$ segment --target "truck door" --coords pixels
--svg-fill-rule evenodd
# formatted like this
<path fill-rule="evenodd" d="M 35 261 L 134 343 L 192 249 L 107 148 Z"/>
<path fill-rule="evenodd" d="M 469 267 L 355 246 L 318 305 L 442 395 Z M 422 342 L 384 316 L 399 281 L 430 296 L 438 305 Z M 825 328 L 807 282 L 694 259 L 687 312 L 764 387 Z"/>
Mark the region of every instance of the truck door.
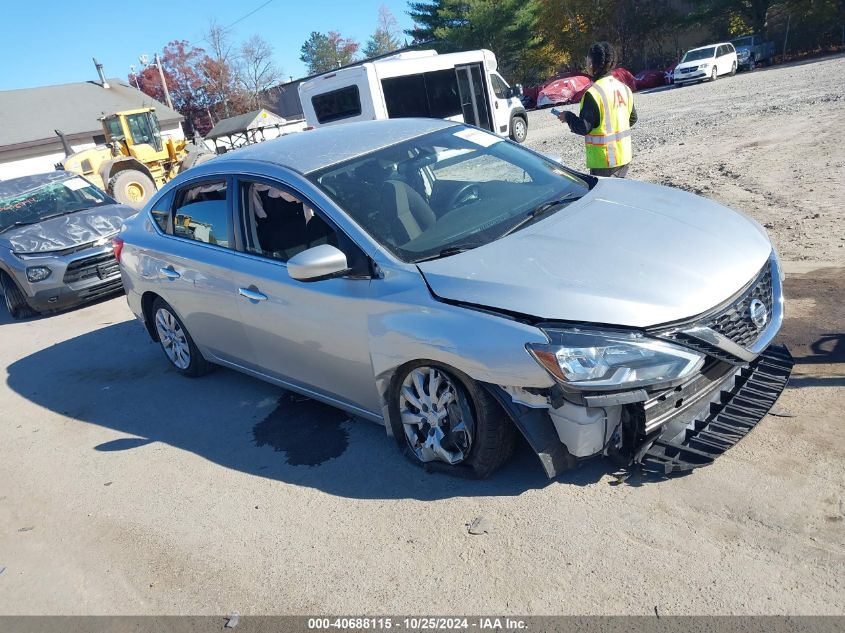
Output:
<path fill-rule="evenodd" d="M 509 97 L 509 87 L 497 72 L 493 72 L 489 74 L 493 92 L 493 118 L 495 127 L 493 131 L 500 135 L 507 135 L 509 131 L 511 113 L 514 107 L 521 104 L 516 97 Z"/>
<path fill-rule="evenodd" d="M 458 80 L 458 87 L 462 110 L 465 123 L 494 131 L 491 114 L 490 101 L 487 90 L 481 63 L 474 63 L 454 67 Z"/>

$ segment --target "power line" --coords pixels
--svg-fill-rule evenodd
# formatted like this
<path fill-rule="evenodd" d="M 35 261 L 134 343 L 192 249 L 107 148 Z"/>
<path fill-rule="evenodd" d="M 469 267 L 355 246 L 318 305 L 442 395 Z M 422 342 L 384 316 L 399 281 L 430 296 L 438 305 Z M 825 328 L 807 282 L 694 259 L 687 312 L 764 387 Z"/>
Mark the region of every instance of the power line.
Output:
<path fill-rule="evenodd" d="M 225 27 L 221 29 L 223 32 L 227 32 L 233 27 L 247 18 L 251 16 L 276 0 L 266 0 L 266 1 L 251 11 L 247 13 Z M 199 40 L 199 42 L 205 42 L 211 45 L 211 42 L 209 42 L 207 37 L 204 37 Z"/>

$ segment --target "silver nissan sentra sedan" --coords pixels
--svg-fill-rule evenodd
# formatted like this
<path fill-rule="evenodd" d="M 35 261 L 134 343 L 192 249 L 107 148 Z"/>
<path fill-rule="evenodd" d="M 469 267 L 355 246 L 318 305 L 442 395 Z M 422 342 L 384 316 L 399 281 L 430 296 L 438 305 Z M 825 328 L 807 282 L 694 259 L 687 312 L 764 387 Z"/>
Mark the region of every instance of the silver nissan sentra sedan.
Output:
<path fill-rule="evenodd" d="M 752 219 L 699 196 L 647 183 L 590 177 L 482 130 L 443 120 L 397 119 L 342 125 L 296 134 L 235 151 L 181 175 L 165 186 L 137 217 L 127 221 L 115 244 L 130 307 L 178 371 L 200 377 L 214 365 L 223 365 L 326 402 L 383 425 L 409 459 L 430 468 L 475 477 L 487 476 L 508 459 L 519 433 L 525 437 L 550 478 L 590 457 L 604 455 L 622 464 L 668 474 L 706 465 L 738 441 L 766 414 L 785 386 L 793 363 L 785 347 L 771 344 L 783 320 L 782 272 L 765 230 Z"/>

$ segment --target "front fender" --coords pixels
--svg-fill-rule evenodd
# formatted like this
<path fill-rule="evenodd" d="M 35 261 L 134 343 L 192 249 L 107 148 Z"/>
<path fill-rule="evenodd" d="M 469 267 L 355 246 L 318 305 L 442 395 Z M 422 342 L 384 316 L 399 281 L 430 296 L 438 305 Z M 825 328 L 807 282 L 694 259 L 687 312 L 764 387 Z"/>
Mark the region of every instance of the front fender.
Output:
<path fill-rule="evenodd" d="M 435 361 L 456 368 L 478 382 L 521 387 L 547 388 L 554 384 L 552 378 L 525 350 L 526 343 L 547 343 L 545 335 L 536 327 L 503 316 L 441 302 L 431 294 L 418 271 L 405 271 L 378 282 L 384 284 L 380 308 L 371 313 L 368 324 L 372 365 L 380 393 L 384 399 L 390 379 L 397 368 L 409 362 L 422 359 Z"/>

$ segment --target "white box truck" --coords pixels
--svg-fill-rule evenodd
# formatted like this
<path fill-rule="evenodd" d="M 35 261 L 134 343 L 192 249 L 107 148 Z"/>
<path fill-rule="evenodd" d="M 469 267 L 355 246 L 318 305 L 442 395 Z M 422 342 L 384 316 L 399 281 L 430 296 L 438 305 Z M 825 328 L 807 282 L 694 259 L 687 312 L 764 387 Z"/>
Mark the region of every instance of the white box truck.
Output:
<path fill-rule="evenodd" d="M 527 138 L 528 116 L 519 98 L 523 91 L 518 83 L 512 87 L 498 74 L 496 57 L 490 50 L 478 50 L 440 55 L 432 50 L 405 52 L 316 76 L 300 84 L 298 90 L 306 122 L 309 126 L 318 127 L 365 120 L 410 117 L 441 118 L 474 125 L 521 143 Z"/>

